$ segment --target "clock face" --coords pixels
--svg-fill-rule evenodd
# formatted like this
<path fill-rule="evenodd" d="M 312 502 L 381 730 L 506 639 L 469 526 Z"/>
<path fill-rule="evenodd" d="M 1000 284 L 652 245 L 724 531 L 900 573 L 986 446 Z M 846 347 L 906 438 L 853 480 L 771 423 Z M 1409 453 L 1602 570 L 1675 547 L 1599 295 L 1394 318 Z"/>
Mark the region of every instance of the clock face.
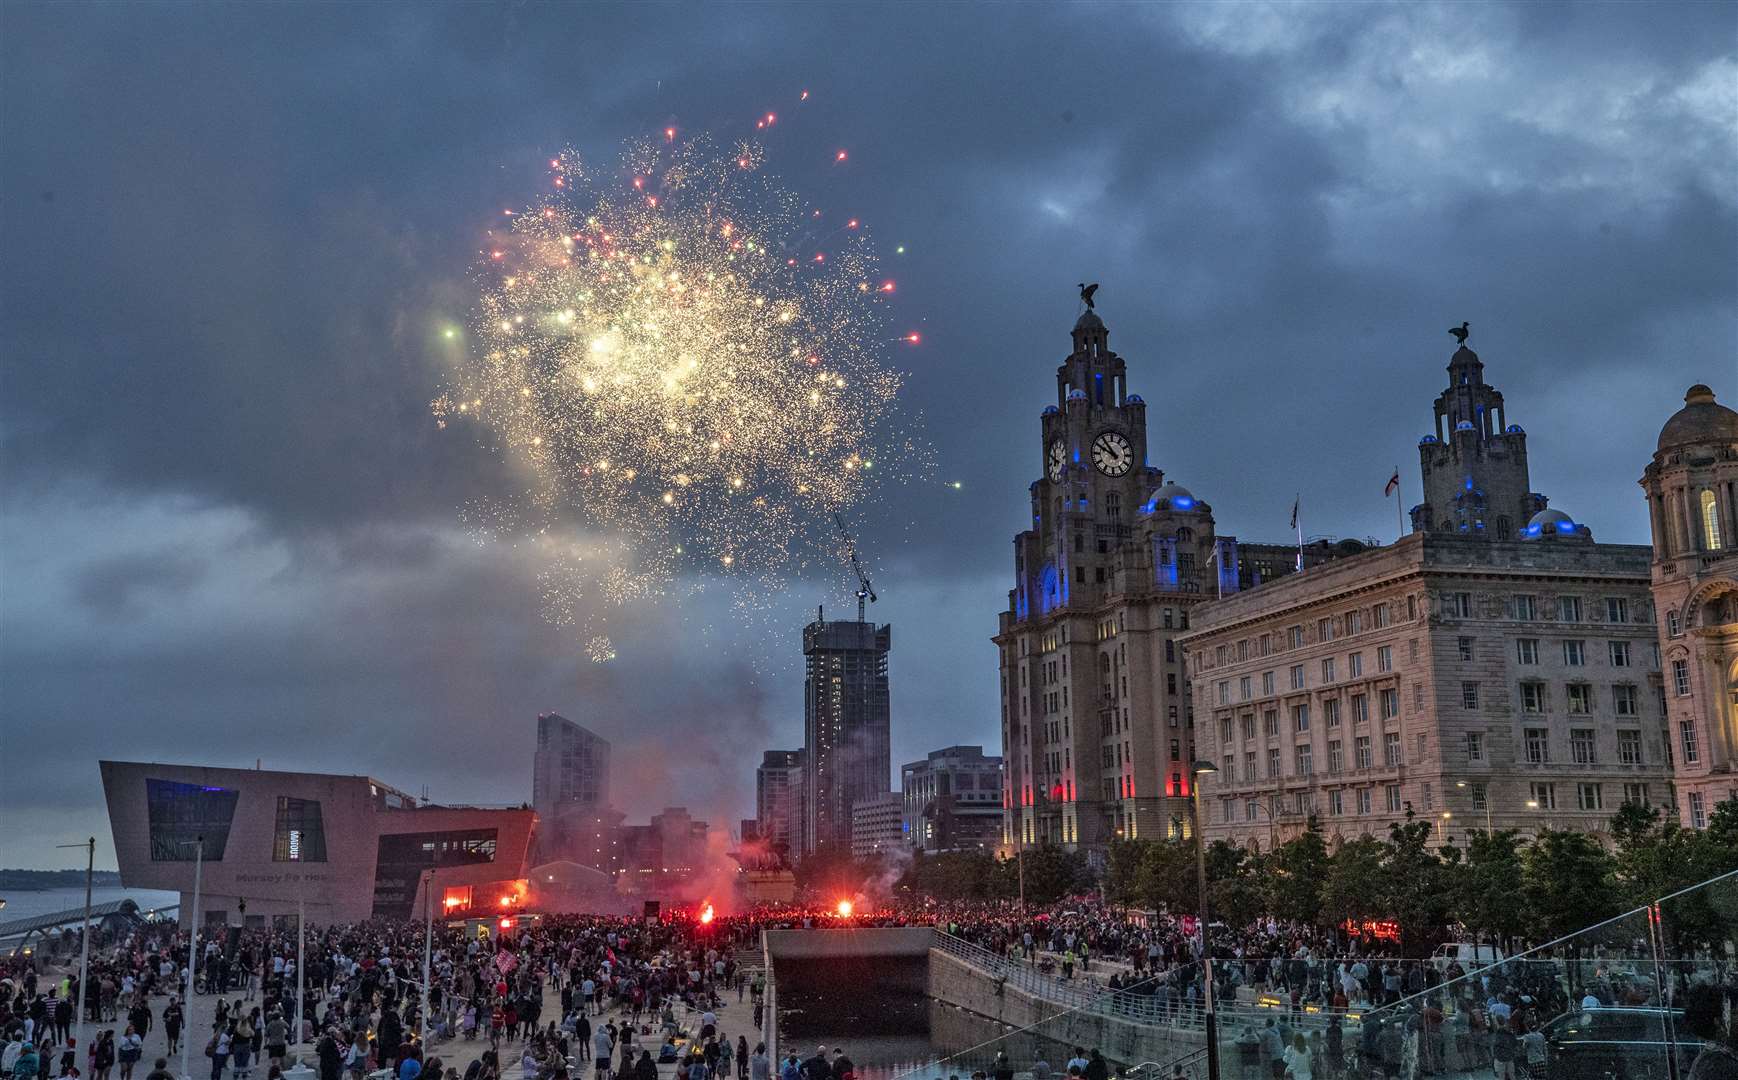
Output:
<path fill-rule="evenodd" d="M 1100 471 L 1108 476 L 1119 477 L 1128 473 L 1133 465 L 1132 448 L 1126 437 L 1116 431 L 1108 431 L 1099 435 L 1092 444 L 1092 456 L 1094 464 Z"/>
<path fill-rule="evenodd" d="M 1064 440 L 1059 438 L 1050 443 L 1047 456 L 1048 473 L 1050 480 L 1054 483 L 1060 483 L 1065 475 L 1067 460 L 1067 448 Z"/>

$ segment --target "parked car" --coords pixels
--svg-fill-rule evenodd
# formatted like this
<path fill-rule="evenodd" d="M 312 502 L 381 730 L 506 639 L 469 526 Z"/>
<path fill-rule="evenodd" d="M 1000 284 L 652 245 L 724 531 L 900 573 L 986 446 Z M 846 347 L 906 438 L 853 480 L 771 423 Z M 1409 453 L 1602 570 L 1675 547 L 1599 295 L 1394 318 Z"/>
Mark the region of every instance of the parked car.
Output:
<path fill-rule="evenodd" d="M 1451 962 L 1456 960 L 1467 973 L 1504 961 L 1505 955 L 1501 949 L 1490 943 L 1462 942 L 1449 942 L 1438 947 L 1432 958 L 1438 971 L 1446 970 Z"/>
<path fill-rule="evenodd" d="M 1618 1007 L 1574 1010 L 1545 1024 L 1548 1059 L 1546 1076 L 1551 1080 L 1666 1080 L 1670 1077 L 1687 1075 L 1701 1047 L 1701 1040 L 1683 1028 L 1683 1011 L 1658 1008 Z M 1679 1067 L 1675 1075 L 1670 1068 L 1670 1060 L 1675 1053 Z"/>

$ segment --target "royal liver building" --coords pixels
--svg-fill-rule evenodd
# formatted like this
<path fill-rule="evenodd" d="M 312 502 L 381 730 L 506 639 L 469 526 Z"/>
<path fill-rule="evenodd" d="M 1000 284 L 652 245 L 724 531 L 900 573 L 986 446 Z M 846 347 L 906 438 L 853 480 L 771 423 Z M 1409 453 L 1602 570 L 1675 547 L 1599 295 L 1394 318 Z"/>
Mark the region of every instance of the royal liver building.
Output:
<path fill-rule="evenodd" d="M 1034 456 L 1040 475 L 1030 486 L 1030 527 L 1014 537 L 1014 585 L 999 620 L 1000 687 L 1004 757 L 1004 845 L 1009 848 L 1045 842 L 1094 850 L 1118 838 L 1181 836 L 1187 831 L 1191 729 L 1185 674 L 1174 636 L 1188 629 L 1194 606 L 1293 570 L 1299 554 L 1293 545 L 1243 545 L 1215 533 L 1211 508 L 1149 463 L 1146 402 L 1129 390 L 1125 361 L 1109 348 L 1107 326 L 1089 306 L 1072 329 L 1072 350 L 1057 370 L 1055 402 L 1043 408 Z M 1340 552 L 1314 546 L 1304 556 L 1306 566 Z"/>

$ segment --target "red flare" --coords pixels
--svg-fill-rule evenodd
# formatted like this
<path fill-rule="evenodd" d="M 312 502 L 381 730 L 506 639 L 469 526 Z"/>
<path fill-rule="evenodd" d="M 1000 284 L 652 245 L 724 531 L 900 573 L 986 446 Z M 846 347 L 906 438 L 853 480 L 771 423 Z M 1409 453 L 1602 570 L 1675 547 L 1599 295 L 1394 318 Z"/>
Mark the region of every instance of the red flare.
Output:
<path fill-rule="evenodd" d="M 835 162 L 843 162 L 847 160 L 847 152 L 842 149 L 836 152 Z"/>
<path fill-rule="evenodd" d="M 903 340 L 906 342 L 914 345 L 920 343 L 921 339 L 920 334 L 916 332 L 912 332 L 904 336 Z"/>

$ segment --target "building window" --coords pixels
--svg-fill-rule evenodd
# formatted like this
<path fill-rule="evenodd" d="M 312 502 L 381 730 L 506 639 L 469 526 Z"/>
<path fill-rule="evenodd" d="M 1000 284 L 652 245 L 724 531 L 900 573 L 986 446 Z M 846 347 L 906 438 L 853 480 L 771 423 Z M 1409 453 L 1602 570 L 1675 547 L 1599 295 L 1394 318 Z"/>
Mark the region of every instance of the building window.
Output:
<path fill-rule="evenodd" d="M 1358 815 L 1369 815 L 1372 811 L 1372 788 L 1363 788 L 1358 791 L 1357 796 Z"/>
<path fill-rule="evenodd" d="M 1566 686 L 1567 704 L 1567 710 L 1570 715 L 1589 715 L 1592 710 L 1592 690 L 1589 684 L 1570 684 Z"/>
<path fill-rule="evenodd" d="M 1326 726 L 1331 729 L 1339 728 L 1341 720 L 1341 704 L 1339 699 L 1331 698 L 1324 701 L 1324 715 Z"/>
<path fill-rule="evenodd" d="M 1464 737 L 1468 762 L 1477 763 L 1485 761 L 1484 753 L 1483 734 L 1478 732 L 1467 732 Z"/>
<path fill-rule="evenodd" d="M 1310 718 L 1309 707 L 1307 703 L 1292 706 L 1292 713 L 1294 724 L 1294 732 L 1308 732 L 1310 728 Z"/>
<path fill-rule="evenodd" d="M 1629 685 L 1614 685 L 1610 688 L 1612 694 L 1614 714 L 1618 716 L 1637 716 L 1637 704 L 1636 687 Z"/>
<path fill-rule="evenodd" d="M 1606 597 L 1607 621 L 1613 623 L 1625 623 L 1629 622 L 1628 611 L 1628 602 L 1626 598 L 1620 597 Z"/>
<path fill-rule="evenodd" d="M 1300 626 L 1293 626 L 1288 629 L 1288 640 L 1290 648 L 1299 648 L 1303 646 L 1304 642 L 1304 629 Z"/>
<path fill-rule="evenodd" d="M 1522 682 L 1520 686 L 1522 712 L 1537 714 L 1545 712 L 1545 684 L 1536 682 Z"/>
<path fill-rule="evenodd" d="M 1487 809 L 1487 790 L 1484 784 L 1474 784 L 1469 787 L 1473 810 L 1478 811 L 1483 811 Z"/>
<path fill-rule="evenodd" d="M 1688 764 L 1695 764 L 1699 762 L 1699 750 L 1694 721 L 1686 720 L 1680 722 L 1680 744 L 1683 763 Z"/>
<path fill-rule="evenodd" d="M 1401 758 L 1400 735 L 1395 732 L 1384 733 L 1384 763 L 1386 767 L 1395 767 L 1402 764 Z"/>
<path fill-rule="evenodd" d="M 1516 640 L 1517 652 L 1517 663 L 1530 666 L 1538 664 L 1538 640 L 1531 638 L 1520 638 Z"/>
<path fill-rule="evenodd" d="M 1348 655 L 1348 677 L 1355 679 L 1361 677 L 1363 673 L 1362 657 L 1362 653 L 1353 653 Z"/>
<path fill-rule="evenodd" d="M 1254 714 L 1250 713 L 1242 716 L 1240 721 L 1243 739 L 1248 740 L 1255 738 L 1255 721 Z"/>
<path fill-rule="evenodd" d="M 1472 605 L 1471 594 L 1466 592 L 1444 593 L 1443 600 L 1443 612 L 1446 617 L 1459 618 L 1472 618 Z"/>
<path fill-rule="evenodd" d="M 1368 718 L 1367 695 L 1361 694 L 1354 694 L 1351 698 L 1352 719 L 1355 724 L 1367 723 Z"/>
<path fill-rule="evenodd" d="M 1626 765 L 1638 765 L 1643 764 L 1643 755 L 1641 734 L 1639 730 L 1619 729 L 1617 733 L 1618 758 L 1620 763 Z"/>
<path fill-rule="evenodd" d="M 1678 696 L 1689 696 L 1691 691 L 1689 674 L 1688 661 L 1681 659 L 1675 659 L 1671 662 L 1674 692 Z"/>
<path fill-rule="evenodd" d="M 1687 795 L 1690 814 L 1690 823 L 1692 828 L 1701 829 L 1706 827 L 1706 816 L 1704 799 L 1701 792 L 1692 792 Z"/>
<path fill-rule="evenodd" d="M 1618 667 L 1630 667 L 1630 656 L 1629 643 L 1625 641 L 1613 641 L 1608 642 L 1608 655 L 1611 666 Z"/>
<path fill-rule="evenodd" d="M 1399 696 L 1397 688 L 1387 688 L 1380 691 L 1380 700 L 1381 716 L 1384 720 L 1399 716 Z"/>
<path fill-rule="evenodd" d="M 1304 669 L 1302 665 L 1295 665 L 1290 668 L 1289 674 L 1290 678 L 1290 688 L 1294 690 L 1305 689 L 1305 680 Z"/>
<path fill-rule="evenodd" d="M 1558 617 L 1561 622 L 1582 622 L 1582 606 L 1580 597 L 1570 596 L 1560 596 L 1558 600 Z"/>
<path fill-rule="evenodd" d="M 1571 728 L 1570 733 L 1571 761 L 1576 764 L 1596 764 L 1595 734 L 1593 729 L 1581 728 Z"/>
<path fill-rule="evenodd" d="M 1269 671 L 1262 674 L 1262 692 L 1263 696 L 1272 696 L 1275 692 L 1275 679 L 1274 672 Z"/>
<path fill-rule="evenodd" d="M 1274 736 L 1278 734 L 1279 727 L 1277 709 L 1268 709 L 1263 711 L 1263 731 L 1265 735 Z"/>
<path fill-rule="evenodd" d="M 1334 789 L 1329 792 L 1329 812 L 1331 816 L 1343 816 L 1344 811 L 1343 806 L 1343 792 L 1339 789 Z"/>
<path fill-rule="evenodd" d="M 1602 792 L 1602 785 L 1598 783 L 1578 783 L 1577 788 L 1577 801 L 1578 809 L 1585 811 L 1595 811 L 1603 809 Z"/>
<path fill-rule="evenodd" d="M 1530 801 L 1534 809 L 1547 810 L 1556 810 L 1554 783 L 1544 782 L 1535 782 L 1530 785 L 1531 797 Z"/>
<path fill-rule="evenodd" d="M 1457 639 L 1458 659 L 1462 662 L 1471 662 L 1474 658 L 1474 638 L 1462 636 Z"/>
<path fill-rule="evenodd" d="M 1651 801 L 1648 792 L 1648 785 L 1644 783 L 1625 783 L 1624 788 L 1624 802 L 1634 803 L 1644 806 L 1650 805 Z"/>
<path fill-rule="evenodd" d="M 1229 744 L 1232 740 L 1232 720 L 1228 717 L 1220 719 L 1220 742 L 1223 744 Z"/>
<path fill-rule="evenodd" d="M 1390 621 L 1390 607 L 1386 602 L 1375 606 L 1373 610 L 1373 619 L 1375 627 L 1379 628 L 1383 628 L 1389 625 Z"/>
<path fill-rule="evenodd" d="M 1327 773 L 1332 774 L 1339 774 L 1343 769 L 1343 744 L 1341 740 L 1330 740 L 1327 745 Z"/>
<path fill-rule="evenodd" d="M 1239 690 L 1240 700 L 1247 701 L 1251 699 L 1253 695 L 1252 690 L 1252 680 L 1250 676 L 1242 676 L 1239 680 Z"/>
<path fill-rule="evenodd" d="M 1461 686 L 1462 698 L 1462 705 L 1464 709 L 1475 710 L 1479 708 L 1479 684 L 1475 682 L 1463 682 Z"/>
<path fill-rule="evenodd" d="M 1245 781 L 1254 781 L 1258 776 L 1256 764 L 1256 755 L 1253 751 L 1245 752 L 1244 759 L 1244 777 Z"/>
<path fill-rule="evenodd" d="M 223 859 L 239 793 L 233 789 L 150 778 L 145 778 L 150 859 L 155 862 L 194 861 L 202 850 L 204 861 L 219 861 Z"/>
<path fill-rule="evenodd" d="M 1379 673 L 1391 672 L 1393 668 L 1392 653 L 1392 646 L 1380 646 L 1377 650 L 1377 669 Z"/>
<path fill-rule="evenodd" d="M 1421 795 L 1424 811 L 1430 811 L 1434 809 L 1434 795 L 1432 783 L 1426 782 L 1421 785 Z"/>
<path fill-rule="evenodd" d="M 321 805 L 319 801 L 280 796 L 277 801 L 273 857 L 273 861 L 327 862 Z"/>
<path fill-rule="evenodd" d="M 1719 550 L 1723 547 L 1715 493 L 1710 490 L 1703 490 L 1699 499 L 1703 521 L 1705 548 L 1710 551 Z"/>
<path fill-rule="evenodd" d="M 1519 594 L 1513 597 L 1514 616 L 1517 620 L 1528 621 L 1533 621 L 1537 619 L 1536 599 L 1533 595 Z"/>
<path fill-rule="evenodd" d="M 1310 776 L 1313 772 L 1313 748 L 1307 744 L 1300 744 L 1295 749 L 1296 775 L 1301 776 Z"/>
<path fill-rule="evenodd" d="M 1372 767 L 1372 744 L 1370 736 L 1360 736 L 1355 739 L 1355 760 L 1357 769 L 1368 769 Z"/>
<path fill-rule="evenodd" d="M 1668 636 L 1675 637 L 1680 635 L 1680 620 L 1678 612 L 1674 609 L 1667 611 L 1666 620 Z"/>
<path fill-rule="evenodd" d="M 1572 639 L 1563 641 L 1564 663 L 1568 666 L 1585 666 L 1585 641 Z"/>
<path fill-rule="evenodd" d="M 1225 680 L 1220 680 L 1216 685 L 1217 703 L 1221 705 L 1228 704 L 1230 699 L 1229 694 L 1229 682 Z"/>
<path fill-rule="evenodd" d="M 1548 736 L 1548 730 L 1544 728 L 1525 728 L 1524 733 L 1525 759 L 1528 764 L 1539 765 L 1548 764 L 1550 760 Z"/>
<path fill-rule="evenodd" d="M 1386 785 L 1386 805 L 1389 813 L 1399 813 L 1403 810 L 1402 790 L 1400 785 Z"/>
<path fill-rule="evenodd" d="M 1321 676 L 1323 684 L 1329 684 L 1335 681 L 1335 662 L 1333 657 L 1326 657 L 1321 660 Z"/>
<path fill-rule="evenodd" d="M 1165 639 L 1165 662 L 1170 663 L 1175 662 L 1175 643 L 1173 639 Z"/>
<path fill-rule="evenodd" d="M 1246 800 L 1244 809 L 1246 821 L 1254 821 L 1256 818 L 1256 800 Z"/>
<path fill-rule="evenodd" d="M 1362 633 L 1363 627 L 1362 612 L 1358 610 L 1348 611 L 1344 617 L 1347 635 Z"/>
<path fill-rule="evenodd" d="M 1278 779 L 1281 775 L 1281 751 L 1277 748 L 1269 748 L 1268 753 L 1268 759 L 1267 764 L 1268 768 L 1267 775 L 1269 779 Z"/>

